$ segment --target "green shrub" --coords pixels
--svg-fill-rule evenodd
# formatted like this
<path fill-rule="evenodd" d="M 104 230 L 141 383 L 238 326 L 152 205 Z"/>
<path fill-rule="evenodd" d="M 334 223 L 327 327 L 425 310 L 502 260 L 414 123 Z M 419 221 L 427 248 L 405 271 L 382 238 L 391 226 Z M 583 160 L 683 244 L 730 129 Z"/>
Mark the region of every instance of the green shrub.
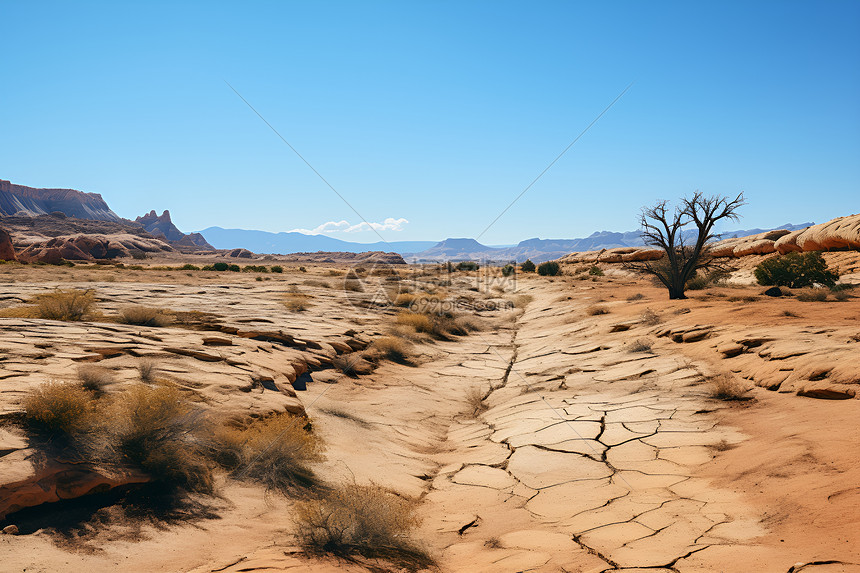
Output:
<path fill-rule="evenodd" d="M 552 261 L 548 261 L 543 263 L 542 263 L 537 267 L 537 271 L 539 275 L 544 276 L 555 276 L 559 275 L 561 270 L 558 262 Z"/>
<path fill-rule="evenodd" d="M 594 265 L 590 267 L 588 271 L 589 275 L 596 276 L 604 276 L 604 272 L 596 265 Z"/>
<path fill-rule="evenodd" d="M 268 273 L 268 268 L 262 265 L 247 265 L 242 268 L 242 272 L 253 272 Z"/>
<path fill-rule="evenodd" d="M 235 264 L 230 264 L 227 269 L 228 271 L 233 272 L 241 272 L 241 269 L 239 265 Z"/>
<path fill-rule="evenodd" d="M 536 268 L 536 265 L 529 259 L 527 259 L 521 266 L 521 270 L 524 272 L 535 272 Z"/>
<path fill-rule="evenodd" d="M 477 271 L 479 268 L 479 263 L 472 261 L 461 261 L 456 267 L 457 270 L 462 271 Z"/>
<path fill-rule="evenodd" d="M 786 286 L 790 288 L 801 288 L 811 286 L 816 283 L 828 286 L 833 286 L 839 277 L 838 273 L 829 269 L 820 251 L 813 251 L 804 253 L 793 252 L 765 260 L 756 267 L 754 273 L 759 284 L 764 285 Z"/>
<path fill-rule="evenodd" d="M 502 268 L 501 272 L 504 277 L 508 277 L 514 275 L 515 273 L 515 268 L 512 264 L 507 264 Z"/>
<path fill-rule="evenodd" d="M 271 272 L 274 273 L 283 273 L 283 267 L 279 265 L 274 265 L 272 266 L 271 267 Z"/>
<path fill-rule="evenodd" d="M 218 262 L 212 265 L 212 270 L 217 271 L 224 271 L 228 270 L 229 266 L 228 263 L 222 262 Z"/>
<path fill-rule="evenodd" d="M 201 270 L 198 266 L 191 264 L 186 264 L 182 266 L 179 270 L 190 270 L 194 271 Z"/>

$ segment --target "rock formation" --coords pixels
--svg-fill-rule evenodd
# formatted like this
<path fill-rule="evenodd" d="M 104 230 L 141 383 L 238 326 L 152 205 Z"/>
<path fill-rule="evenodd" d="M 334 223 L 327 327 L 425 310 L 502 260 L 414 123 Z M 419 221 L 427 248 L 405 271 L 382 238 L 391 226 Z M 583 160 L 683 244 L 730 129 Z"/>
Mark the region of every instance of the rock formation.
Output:
<path fill-rule="evenodd" d="M 0 228 L 0 261 L 13 261 L 17 260 L 16 254 L 13 245 L 11 235 L 4 229 Z"/>
<path fill-rule="evenodd" d="M 83 192 L 71 189 L 40 189 L 17 185 L 5 180 L 0 180 L 0 216 L 11 216 L 15 215 L 34 216 L 56 212 L 60 212 L 66 215 L 83 219 L 110 221 L 121 221 L 120 217 L 113 212 L 102 198 L 100 194 Z"/>
<path fill-rule="evenodd" d="M 34 241 L 18 254 L 18 259 L 24 262 L 44 262 L 50 264 L 57 264 L 63 260 L 76 261 L 90 261 L 100 259 L 112 259 L 130 256 L 130 251 L 155 252 L 169 252 L 174 250 L 171 246 L 158 239 L 148 239 L 131 235 L 79 235 L 57 237 L 42 241 Z"/>
<path fill-rule="evenodd" d="M 180 231 L 172 222 L 169 210 L 165 210 L 159 217 L 154 209 L 147 214 L 136 218 L 135 221 L 143 226 L 146 231 L 156 237 L 162 237 L 167 241 L 174 244 L 178 247 L 186 247 L 194 249 L 215 250 L 205 239 L 202 235 L 198 233 L 186 234 Z"/>

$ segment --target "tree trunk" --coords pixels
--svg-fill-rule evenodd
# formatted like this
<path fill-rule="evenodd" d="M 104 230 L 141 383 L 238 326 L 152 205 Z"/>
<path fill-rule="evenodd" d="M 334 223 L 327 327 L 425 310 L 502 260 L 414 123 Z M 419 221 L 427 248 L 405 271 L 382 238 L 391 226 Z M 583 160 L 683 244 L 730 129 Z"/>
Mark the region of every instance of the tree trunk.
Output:
<path fill-rule="evenodd" d="M 674 300 L 685 299 L 687 298 L 684 293 L 684 288 L 675 286 L 671 286 L 673 287 L 669 287 L 669 296 L 670 300 Z"/>

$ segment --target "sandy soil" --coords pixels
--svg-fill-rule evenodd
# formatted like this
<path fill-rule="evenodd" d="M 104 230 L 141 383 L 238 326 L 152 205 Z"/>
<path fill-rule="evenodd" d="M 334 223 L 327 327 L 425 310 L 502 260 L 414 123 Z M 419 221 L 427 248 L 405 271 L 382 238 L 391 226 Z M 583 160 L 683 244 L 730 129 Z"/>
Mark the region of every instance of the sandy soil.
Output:
<path fill-rule="evenodd" d="M 176 381 L 200 380 L 199 392 L 218 410 L 235 414 L 302 407 L 328 446 L 319 473 L 331 481 L 373 482 L 419 500 L 422 523 L 416 536 L 444 571 L 822 571 L 860 571 L 860 411 L 858 361 L 860 354 L 860 297 L 841 302 L 802 302 L 761 296 L 761 286 L 720 287 L 691 292 L 688 300 L 668 301 L 662 289 L 614 270 L 593 279 L 521 277 L 503 293 L 483 290 L 474 277 L 454 275 L 446 300 L 469 299 L 458 311 L 478 316 L 485 328 L 447 341 L 419 341 L 412 366 L 385 361 L 371 374 L 349 379 L 325 365 L 349 341 L 369 342 L 392 328 L 394 309 L 372 304 L 374 292 L 344 292 L 337 270 L 319 266 L 272 275 L 0 266 L 0 307 L 11 307 L 37 292 L 60 285 L 97 288 L 101 313 L 108 318 L 129 303 L 214 313 L 232 345 L 211 347 L 200 341 L 211 334 L 179 325 L 152 330 L 101 322 L 69 323 L 1 318 L 0 407 L 12 416 L 27 389 L 70 370 L 78 359 L 109 343 L 128 350 L 98 360 L 120 373 L 118 385 L 131 380 L 139 356 L 155 356 Z M 137 525 L 110 523 L 73 543 L 44 529 L 32 534 L 0 536 L 3 571 L 261 571 L 396 570 L 384 562 L 349 562 L 305 556 L 292 539 L 291 500 L 221 476 L 220 495 L 184 524 Z M 724 373 L 750 388 L 742 402 L 716 400 L 709 379 Z M 312 297 L 307 311 L 290 313 L 279 300 L 293 286 Z M 239 335 L 244 331 L 286 333 L 312 346 L 289 346 Z M 291 388 L 301 363 L 312 365 L 306 392 Z M 216 354 L 221 360 L 211 362 L 165 350 L 175 347 Z M 520 307 L 474 310 L 478 302 L 503 302 L 505 296 Z M 477 414 L 467 396 L 473 387 L 486 396 Z M 257 376 L 274 384 L 243 390 Z M 377 277 L 366 284 L 390 286 Z M 8 459 L 0 457 L 0 478 Z"/>

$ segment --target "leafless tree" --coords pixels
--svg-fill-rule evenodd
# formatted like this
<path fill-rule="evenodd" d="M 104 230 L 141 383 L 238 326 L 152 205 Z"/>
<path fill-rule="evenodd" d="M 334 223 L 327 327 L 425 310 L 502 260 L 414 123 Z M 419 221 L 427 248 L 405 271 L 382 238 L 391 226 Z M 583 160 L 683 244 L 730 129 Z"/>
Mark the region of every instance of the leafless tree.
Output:
<path fill-rule="evenodd" d="M 733 199 L 723 196 L 706 197 L 698 190 L 692 197 L 683 199 L 680 206 L 672 212 L 664 199 L 651 207 L 643 208 L 639 219 L 645 244 L 662 249 L 666 253 L 662 259 L 629 265 L 629 266 L 654 275 L 669 290 L 669 299 L 684 299 L 686 282 L 699 270 L 707 270 L 718 266 L 709 254 L 710 243 L 716 238 L 713 230 L 715 223 L 723 219 L 738 220 L 737 210 L 746 203 L 742 192 Z M 688 244 L 683 232 L 690 223 L 694 224 L 698 232 L 694 244 Z"/>

